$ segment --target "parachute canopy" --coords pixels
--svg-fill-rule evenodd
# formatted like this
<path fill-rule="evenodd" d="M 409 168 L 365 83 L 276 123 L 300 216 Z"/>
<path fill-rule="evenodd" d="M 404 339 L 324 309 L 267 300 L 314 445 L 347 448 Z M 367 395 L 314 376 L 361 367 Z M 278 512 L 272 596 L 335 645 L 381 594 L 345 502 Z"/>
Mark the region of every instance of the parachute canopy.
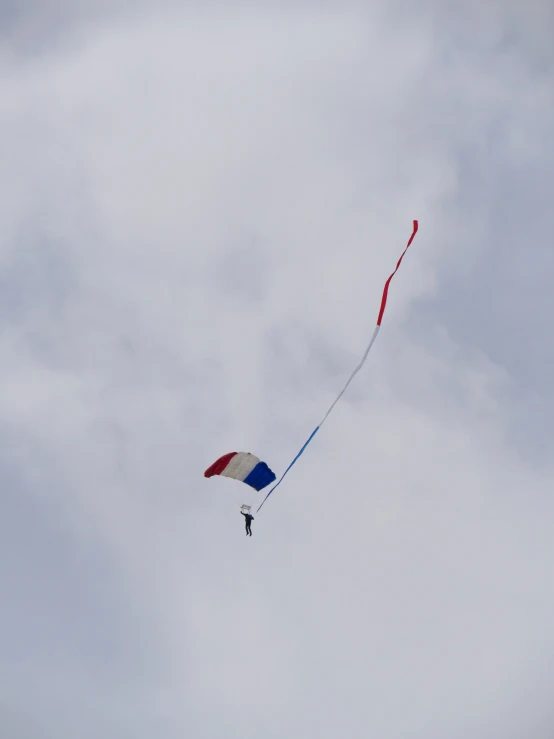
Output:
<path fill-rule="evenodd" d="M 243 482 L 258 491 L 264 488 L 276 479 L 274 472 L 263 462 L 257 457 L 250 453 L 244 452 L 232 452 L 221 457 L 217 460 L 204 472 L 204 476 L 207 478 L 217 475 L 225 476 Z"/>

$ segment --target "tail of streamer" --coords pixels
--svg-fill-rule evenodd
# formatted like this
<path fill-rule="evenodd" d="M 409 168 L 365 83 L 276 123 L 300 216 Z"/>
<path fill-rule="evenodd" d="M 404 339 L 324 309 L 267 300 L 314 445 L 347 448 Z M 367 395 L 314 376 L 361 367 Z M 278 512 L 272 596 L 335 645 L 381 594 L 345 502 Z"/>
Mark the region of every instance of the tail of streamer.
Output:
<path fill-rule="evenodd" d="M 412 233 L 405 248 L 398 261 L 395 269 L 386 282 L 384 287 L 377 322 L 373 334 L 360 362 L 353 371 L 344 386 L 327 411 L 318 426 L 316 427 L 276 484 L 272 487 L 256 511 L 260 510 L 268 498 L 281 483 L 289 471 L 303 453 L 316 434 L 320 429 L 354 378 L 363 366 L 372 348 L 379 333 L 387 302 L 389 286 L 392 279 L 398 270 L 407 251 L 415 237 L 418 230 L 418 221 L 414 219 Z"/>

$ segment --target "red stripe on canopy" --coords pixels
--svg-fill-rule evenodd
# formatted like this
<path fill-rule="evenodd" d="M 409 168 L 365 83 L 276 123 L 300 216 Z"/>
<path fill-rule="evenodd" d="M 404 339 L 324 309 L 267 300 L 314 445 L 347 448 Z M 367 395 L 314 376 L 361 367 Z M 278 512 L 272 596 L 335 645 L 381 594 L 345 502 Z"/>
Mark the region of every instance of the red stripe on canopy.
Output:
<path fill-rule="evenodd" d="M 236 456 L 237 452 L 233 452 L 225 455 L 221 457 L 215 462 L 204 472 L 204 476 L 208 478 L 212 476 L 221 474 L 225 469 L 232 458 Z"/>

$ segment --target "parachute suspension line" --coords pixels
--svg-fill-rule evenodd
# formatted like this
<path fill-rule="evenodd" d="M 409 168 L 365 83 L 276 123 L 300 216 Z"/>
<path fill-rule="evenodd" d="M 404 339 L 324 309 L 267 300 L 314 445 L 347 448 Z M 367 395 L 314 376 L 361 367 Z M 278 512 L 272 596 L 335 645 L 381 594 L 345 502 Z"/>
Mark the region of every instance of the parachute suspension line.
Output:
<path fill-rule="evenodd" d="M 381 303 L 376 326 L 370 341 L 366 349 L 360 362 L 351 374 L 343 388 L 331 405 L 320 423 L 315 429 L 296 456 L 287 468 L 281 477 L 268 493 L 257 510 L 257 512 L 261 509 L 267 499 L 280 484 L 284 478 L 302 454 L 328 417 L 354 378 L 361 369 L 364 364 L 375 341 L 379 333 L 387 302 L 389 286 L 392 279 L 398 270 L 405 254 L 413 241 L 418 230 L 418 221 L 414 219 L 412 233 L 404 250 L 397 263 L 395 270 L 389 277 L 386 282 L 383 290 Z"/>

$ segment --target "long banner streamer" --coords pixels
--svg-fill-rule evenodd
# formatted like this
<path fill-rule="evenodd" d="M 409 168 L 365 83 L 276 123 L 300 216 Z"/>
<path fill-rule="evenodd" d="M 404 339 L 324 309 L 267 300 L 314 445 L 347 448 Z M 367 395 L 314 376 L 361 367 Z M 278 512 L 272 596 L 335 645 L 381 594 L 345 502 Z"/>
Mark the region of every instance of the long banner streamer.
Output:
<path fill-rule="evenodd" d="M 395 269 L 386 282 L 383 291 L 381 303 L 376 326 L 370 341 L 366 349 L 360 362 L 352 373 L 341 391 L 327 411 L 322 420 L 312 433 L 276 484 L 271 489 L 266 496 L 257 510 L 259 511 L 267 499 L 280 484 L 292 467 L 303 453 L 316 434 L 320 429 L 337 403 L 343 395 L 353 379 L 363 366 L 374 343 L 379 333 L 387 302 L 389 286 L 392 279 L 400 267 L 403 258 L 415 237 L 418 230 L 418 221 L 414 219 L 412 233 L 404 250 L 398 261 Z"/>

